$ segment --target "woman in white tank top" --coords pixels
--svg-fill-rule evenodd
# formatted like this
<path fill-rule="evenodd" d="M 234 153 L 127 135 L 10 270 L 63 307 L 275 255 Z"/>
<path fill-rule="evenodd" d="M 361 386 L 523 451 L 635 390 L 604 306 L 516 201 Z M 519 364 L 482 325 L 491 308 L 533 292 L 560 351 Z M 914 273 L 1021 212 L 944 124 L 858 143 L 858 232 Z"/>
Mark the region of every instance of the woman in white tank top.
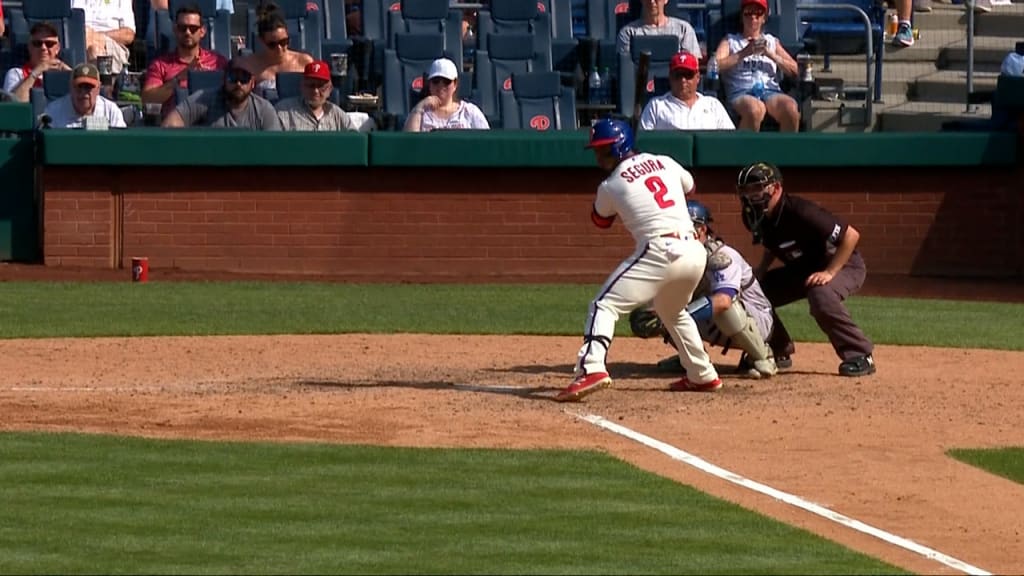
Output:
<path fill-rule="evenodd" d="M 742 0 L 742 16 L 743 30 L 741 34 L 728 34 L 721 42 L 716 51 L 716 58 L 729 105 L 740 117 L 738 128 L 759 131 L 766 113 L 778 122 L 782 131 L 796 132 L 799 128 L 800 114 L 796 101 L 782 92 L 778 80 L 784 75 L 797 76 L 797 63 L 774 36 L 763 32 L 764 23 L 768 15 L 767 0 Z"/>
<path fill-rule="evenodd" d="M 424 132 L 441 129 L 489 129 L 489 123 L 480 109 L 474 104 L 459 100 L 456 96 L 459 79 L 457 67 L 452 61 L 446 58 L 440 58 L 433 62 L 427 74 L 428 94 L 411 110 L 404 126 L 405 132 Z"/>

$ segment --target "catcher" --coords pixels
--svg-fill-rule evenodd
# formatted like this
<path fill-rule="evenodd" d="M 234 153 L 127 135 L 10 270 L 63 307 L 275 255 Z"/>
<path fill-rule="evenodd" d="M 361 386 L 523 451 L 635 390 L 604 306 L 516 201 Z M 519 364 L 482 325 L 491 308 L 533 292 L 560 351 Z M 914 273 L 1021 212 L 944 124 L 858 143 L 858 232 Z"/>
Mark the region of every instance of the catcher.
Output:
<path fill-rule="evenodd" d="M 777 366 L 766 343 L 773 327 L 772 308 L 754 275 L 752 268 L 737 251 L 715 236 L 710 224 L 713 220 L 709 210 L 699 202 L 689 199 L 687 207 L 696 230 L 697 238 L 707 247 L 708 259 L 705 274 L 687 310 L 697 323 L 702 339 L 713 346 L 723 346 L 726 352 L 730 347 L 740 348 L 743 352 L 737 372 L 753 378 L 769 378 L 777 373 Z M 630 324 L 633 334 L 642 338 L 663 337 L 668 344 L 672 342 L 651 306 L 644 306 L 633 311 L 630 316 Z M 659 362 L 660 369 L 682 371 L 677 355 Z"/>

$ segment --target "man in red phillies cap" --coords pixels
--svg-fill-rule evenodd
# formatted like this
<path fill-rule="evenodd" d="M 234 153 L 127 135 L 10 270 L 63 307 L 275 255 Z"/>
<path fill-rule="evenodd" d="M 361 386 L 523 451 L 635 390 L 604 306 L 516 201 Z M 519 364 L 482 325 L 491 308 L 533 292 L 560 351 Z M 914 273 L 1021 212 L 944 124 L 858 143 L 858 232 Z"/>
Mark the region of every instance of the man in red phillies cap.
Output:
<path fill-rule="evenodd" d="M 333 88 L 330 64 L 321 60 L 317 60 L 305 65 L 301 89 L 301 96 L 283 99 L 275 106 L 284 130 L 289 131 L 345 131 L 357 129 L 344 111 L 328 100 Z"/>
<path fill-rule="evenodd" d="M 702 95 L 697 91 L 700 81 L 698 58 L 693 54 L 686 52 L 678 52 L 672 59 L 669 66 L 670 91 L 649 101 L 645 107 L 640 119 L 640 129 L 645 130 L 733 130 L 735 126 L 721 102 L 715 97 Z"/>

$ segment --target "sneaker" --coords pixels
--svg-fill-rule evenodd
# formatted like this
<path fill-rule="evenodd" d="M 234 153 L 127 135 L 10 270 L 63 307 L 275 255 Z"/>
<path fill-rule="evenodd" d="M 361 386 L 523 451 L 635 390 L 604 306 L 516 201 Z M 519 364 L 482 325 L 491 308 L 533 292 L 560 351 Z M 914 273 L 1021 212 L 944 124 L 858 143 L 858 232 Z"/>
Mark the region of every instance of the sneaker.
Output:
<path fill-rule="evenodd" d="M 787 369 L 792 368 L 793 363 L 790 356 L 787 355 L 775 356 L 775 362 L 776 366 L 779 370 L 783 370 Z"/>
<path fill-rule="evenodd" d="M 556 395 L 556 400 L 560 402 L 573 402 L 581 400 L 584 397 L 602 388 L 608 387 L 612 381 L 608 373 L 602 372 L 599 372 L 579 377 L 568 387 Z"/>
<path fill-rule="evenodd" d="M 913 0 L 913 11 L 916 12 L 928 13 L 932 12 L 931 0 Z"/>
<path fill-rule="evenodd" d="M 974 0 L 974 12 L 979 13 L 988 13 L 992 11 L 992 7 L 991 0 Z"/>
<path fill-rule="evenodd" d="M 905 23 L 901 23 L 895 36 L 893 42 L 894 46 L 911 47 L 914 43 L 914 39 L 912 30 L 909 24 Z"/>
<path fill-rule="evenodd" d="M 876 369 L 872 355 L 868 355 L 856 357 L 842 362 L 839 366 L 838 370 L 840 375 L 849 377 L 866 376 L 875 373 Z"/>
<path fill-rule="evenodd" d="M 736 369 L 736 373 L 743 376 L 754 379 L 769 378 L 773 376 L 777 373 L 777 367 L 774 361 L 770 358 L 762 361 L 753 361 L 745 352 L 741 357 Z"/>
<path fill-rule="evenodd" d="M 657 362 L 657 368 L 659 372 L 666 372 L 676 374 L 685 373 L 678 355 L 673 355 L 673 356 L 665 358 Z"/>
<path fill-rule="evenodd" d="M 689 381 L 685 376 L 681 379 L 671 384 L 670 385 L 670 390 L 676 391 L 710 392 L 720 389 L 722 386 L 722 381 L 718 378 L 706 383 L 698 384 Z"/>

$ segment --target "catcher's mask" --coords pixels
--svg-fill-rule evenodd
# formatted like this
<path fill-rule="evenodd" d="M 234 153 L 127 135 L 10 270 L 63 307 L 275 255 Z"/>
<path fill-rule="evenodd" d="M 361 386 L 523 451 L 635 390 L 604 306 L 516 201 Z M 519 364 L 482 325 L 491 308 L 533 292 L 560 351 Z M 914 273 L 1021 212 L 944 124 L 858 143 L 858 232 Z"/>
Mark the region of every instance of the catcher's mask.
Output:
<path fill-rule="evenodd" d="M 738 176 L 736 187 L 742 206 L 744 224 L 752 234 L 754 244 L 759 244 L 761 240 L 761 225 L 766 215 L 773 191 L 774 186 L 782 182 L 782 177 L 778 168 L 772 164 L 765 162 L 758 162 L 749 165 L 742 169 Z"/>

